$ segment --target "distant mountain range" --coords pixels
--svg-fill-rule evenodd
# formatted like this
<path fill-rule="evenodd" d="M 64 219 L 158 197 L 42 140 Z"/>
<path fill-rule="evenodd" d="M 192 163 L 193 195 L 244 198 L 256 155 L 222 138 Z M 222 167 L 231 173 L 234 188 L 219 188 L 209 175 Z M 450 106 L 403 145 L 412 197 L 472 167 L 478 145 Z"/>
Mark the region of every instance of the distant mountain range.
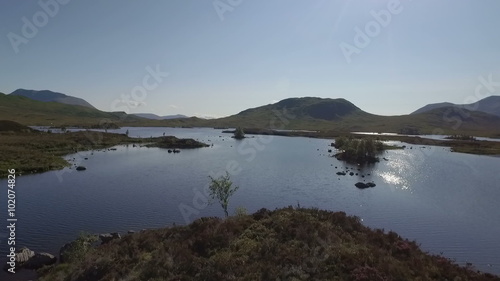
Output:
<path fill-rule="evenodd" d="M 48 90 L 34 90 L 18 89 L 13 92 L 9 95 L 16 96 L 22 96 L 34 100 L 45 102 L 54 102 L 71 105 L 75 105 L 82 106 L 95 109 L 90 103 L 83 99 L 61 93 L 55 92 Z M 159 116 L 155 114 L 147 113 L 138 113 L 133 115 L 144 118 L 148 119 L 157 120 L 178 119 L 183 118 L 189 118 L 188 116 L 180 114 L 175 115 Z"/>
<path fill-rule="evenodd" d="M 478 111 L 499 116 L 500 116 L 500 96 L 490 96 L 476 102 L 469 104 L 455 104 L 447 102 L 431 104 L 429 104 L 415 111 L 410 114 L 417 114 L 426 112 L 432 110 L 445 107 L 456 107 L 461 108 L 472 111 Z"/>
<path fill-rule="evenodd" d="M 42 90 L 40 91 L 34 90 L 18 89 L 13 92 L 9 95 L 17 96 L 21 96 L 29 98 L 35 100 L 45 102 L 56 102 L 64 104 L 73 105 L 77 105 L 86 107 L 91 108 L 96 108 L 83 99 L 56 92 L 51 91 L 47 90 Z"/>
<path fill-rule="evenodd" d="M 150 114 L 127 114 L 123 112 L 103 112 L 92 107 L 78 106 L 54 102 L 48 103 L 31 99 L 19 94 L 4 95 L 0 93 L 0 120 L 9 120 L 18 122 L 24 125 L 83 126 L 92 126 L 107 122 L 115 123 L 121 126 L 159 126 L 182 127 L 234 127 L 295 130 L 315 130 L 343 132 L 361 131 L 382 132 L 417 132 L 427 134 L 438 132 L 444 134 L 474 134 L 495 133 L 500 135 L 500 116 L 478 111 L 471 111 L 464 107 L 458 107 L 452 104 L 429 105 L 420 111 L 410 115 L 392 116 L 383 116 L 367 113 L 345 99 L 340 98 L 336 99 L 312 97 L 292 98 L 285 99 L 276 103 L 248 109 L 228 117 L 212 119 L 204 119 L 196 117 L 187 117 L 183 115 L 161 116 Z M 495 113 L 498 107 L 498 97 L 490 97 L 479 102 L 478 108 L 484 110 Z"/>
<path fill-rule="evenodd" d="M 144 118 L 148 119 L 157 120 L 177 119 L 185 118 L 189 118 L 188 116 L 180 114 L 163 116 L 159 116 L 155 114 L 147 113 L 134 113 L 133 115 Z"/>
<path fill-rule="evenodd" d="M 276 103 L 245 110 L 237 114 L 228 117 L 211 120 L 210 124 L 219 127 L 228 127 L 241 126 L 249 128 L 305 129 L 328 130 L 348 132 L 357 131 L 386 132 L 404 133 L 409 132 L 430 133 L 440 131 L 451 133 L 482 131 L 500 131 L 500 117 L 482 112 L 472 111 L 465 109 L 459 110 L 455 107 L 442 107 L 429 110 L 425 112 L 410 115 L 392 116 L 383 116 L 367 113 L 343 98 L 336 99 L 309 97 L 302 98 L 289 98 Z"/>

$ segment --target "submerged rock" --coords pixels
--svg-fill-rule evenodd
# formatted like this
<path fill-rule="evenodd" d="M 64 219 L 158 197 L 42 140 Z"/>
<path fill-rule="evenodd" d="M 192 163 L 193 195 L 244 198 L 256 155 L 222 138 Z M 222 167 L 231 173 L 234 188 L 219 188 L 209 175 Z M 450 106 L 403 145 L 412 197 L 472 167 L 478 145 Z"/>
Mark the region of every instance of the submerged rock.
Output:
<path fill-rule="evenodd" d="M 364 189 L 374 187 L 376 186 L 376 184 L 372 182 L 365 183 L 361 182 L 357 182 L 355 185 L 356 187 L 360 189 Z"/>

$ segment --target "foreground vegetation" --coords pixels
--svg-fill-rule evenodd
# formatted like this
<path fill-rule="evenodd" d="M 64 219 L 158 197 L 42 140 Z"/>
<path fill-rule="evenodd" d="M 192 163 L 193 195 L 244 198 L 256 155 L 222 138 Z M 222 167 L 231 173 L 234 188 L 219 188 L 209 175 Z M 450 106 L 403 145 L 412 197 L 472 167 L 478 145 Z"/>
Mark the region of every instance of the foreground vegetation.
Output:
<path fill-rule="evenodd" d="M 97 247 L 79 258 L 39 271 L 41 281 L 53 281 L 141 280 L 342 280 L 365 281 L 401 280 L 500 280 L 497 276 L 476 272 L 471 266 L 461 267 L 441 256 L 431 255 L 421 251 L 416 243 L 403 239 L 396 233 L 370 229 L 362 225 L 358 218 L 348 216 L 342 212 L 332 212 L 320 210 L 289 207 L 272 211 L 262 209 L 252 215 L 240 215 L 223 219 L 213 217 L 199 219 L 188 225 L 139 232 Z"/>

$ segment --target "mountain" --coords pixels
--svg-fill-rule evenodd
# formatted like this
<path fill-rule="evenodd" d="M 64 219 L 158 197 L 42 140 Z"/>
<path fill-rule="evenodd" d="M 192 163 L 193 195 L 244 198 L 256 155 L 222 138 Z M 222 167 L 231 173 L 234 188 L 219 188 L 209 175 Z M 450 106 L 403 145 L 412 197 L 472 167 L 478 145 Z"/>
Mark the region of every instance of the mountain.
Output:
<path fill-rule="evenodd" d="M 185 118 L 189 118 L 188 116 L 180 114 L 163 116 L 159 116 L 155 114 L 147 113 L 134 113 L 133 115 L 144 118 L 149 119 L 158 120 L 177 119 Z"/>
<path fill-rule="evenodd" d="M 236 127 L 266 129 L 297 130 L 317 130 L 335 132 L 369 131 L 374 132 L 418 132 L 424 134 L 459 134 L 482 135 L 500 134 L 500 117 L 479 111 L 470 111 L 464 108 L 451 106 L 435 108 L 425 112 L 410 115 L 392 116 L 383 116 L 367 113 L 345 99 L 340 98 L 336 99 L 311 97 L 285 99 L 276 103 L 248 109 L 228 117 L 207 120 L 195 117 L 159 120 L 148 119 L 122 112 L 105 112 L 92 108 L 65 104 L 54 102 L 43 102 L 16 95 L 6 95 L 0 93 L 0 120 L 11 120 L 24 125 L 67 126 L 94 126 L 105 123 L 114 123 L 121 126 L 158 126 L 181 127 Z M 494 99 L 490 104 L 495 106 Z"/>
<path fill-rule="evenodd" d="M 148 121 L 148 120 L 121 112 L 105 112 L 89 107 L 65 104 L 56 102 L 44 102 L 35 100 L 19 95 L 6 95 L 0 92 L 0 120 L 8 120 L 17 122 L 24 125 L 43 126 L 78 126 L 95 125 L 107 123 L 124 123 L 128 122 L 132 125 L 138 122 Z"/>
<path fill-rule="evenodd" d="M 489 96 L 477 102 L 469 104 L 455 104 L 447 102 L 431 104 L 429 104 L 411 113 L 412 114 L 417 114 L 429 111 L 434 109 L 446 107 L 457 107 L 472 111 L 478 111 L 499 116 L 500 116 L 500 96 Z"/>
<path fill-rule="evenodd" d="M 437 108 L 421 113 L 411 115 L 391 116 L 383 116 L 367 113 L 343 98 L 336 99 L 309 97 L 302 98 L 289 98 L 276 103 L 249 109 L 228 117 L 205 121 L 204 125 L 216 127 L 235 127 L 294 130 L 315 130 L 345 132 L 359 131 L 382 132 L 410 132 L 429 133 L 438 132 L 444 134 L 453 134 L 464 133 L 477 134 L 481 132 L 500 132 L 500 117 L 485 113 L 453 107 L 445 107 Z"/>
<path fill-rule="evenodd" d="M 258 128 L 278 128 L 289 129 L 328 128 L 335 123 L 340 123 L 344 120 L 350 118 L 357 118 L 364 117 L 368 118 L 371 114 L 364 112 L 353 104 L 343 98 L 335 99 L 311 97 L 304 97 L 300 98 L 291 98 L 285 99 L 276 103 L 245 110 L 235 115 L 217 119 L 207 120 L 211 123 L 215 123 L 216 127 L 231 127 L 238 126 Z"/>
<path fill-rule="evenodd" d="M 9 95 L 17 96 L 21 96 L 29 98 L 35 100 L 45 102 L 55 102 L 64 104 L 84 106 L 90 108 L 95 108 L 91 104 L 84 100 L 80 98 L 75 97 L 60 93 L 47 90 L 42 90 L 40 91 L 34 90 L 18 89 L 13 92 Z"/>

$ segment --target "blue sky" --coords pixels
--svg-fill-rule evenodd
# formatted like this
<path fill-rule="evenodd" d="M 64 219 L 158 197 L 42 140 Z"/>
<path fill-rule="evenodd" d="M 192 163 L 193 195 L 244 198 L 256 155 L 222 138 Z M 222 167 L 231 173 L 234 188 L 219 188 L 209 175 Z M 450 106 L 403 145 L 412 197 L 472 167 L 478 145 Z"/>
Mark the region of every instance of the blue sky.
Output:
<path fill-rule="evenodd" d="M 52 90 L 83 98 L 102 110 L 125 110 L 129 112 L 147 112 L 163 115 L 179 113 L 202 116 L 227 116 L 249 108 L 267 104 L 289 97 L 315 96 L 327 98 L 346 98 L 365 111 L 383 115 L 407 114 L 426 104 L 445 101 L 460 103 L 474 98 L 474 91 L 479 83 L 478 77 L 489 77 L 500 82 L 500 1 L 494 0 L 413 0 L 274 0 L 157 0 L 135 1 L 114 0 L 100 1 L 66 0 L 5 1 L 0 2 L 0 92 L 9 93 L 18 88 Z M 369 44 L 355 44 L 356 28 L 368 34 Z M 341 46 L 347 44 L 357 49 L 347 59 Z M 500 88 L 482 95 L 500 95 Z M 27 25 L 32 25 L 37 29 L 34 33 Z M 377 22 L 374 14 L 382 15 Z M 153 77 L 151 71 L 160 73 Z"/>

